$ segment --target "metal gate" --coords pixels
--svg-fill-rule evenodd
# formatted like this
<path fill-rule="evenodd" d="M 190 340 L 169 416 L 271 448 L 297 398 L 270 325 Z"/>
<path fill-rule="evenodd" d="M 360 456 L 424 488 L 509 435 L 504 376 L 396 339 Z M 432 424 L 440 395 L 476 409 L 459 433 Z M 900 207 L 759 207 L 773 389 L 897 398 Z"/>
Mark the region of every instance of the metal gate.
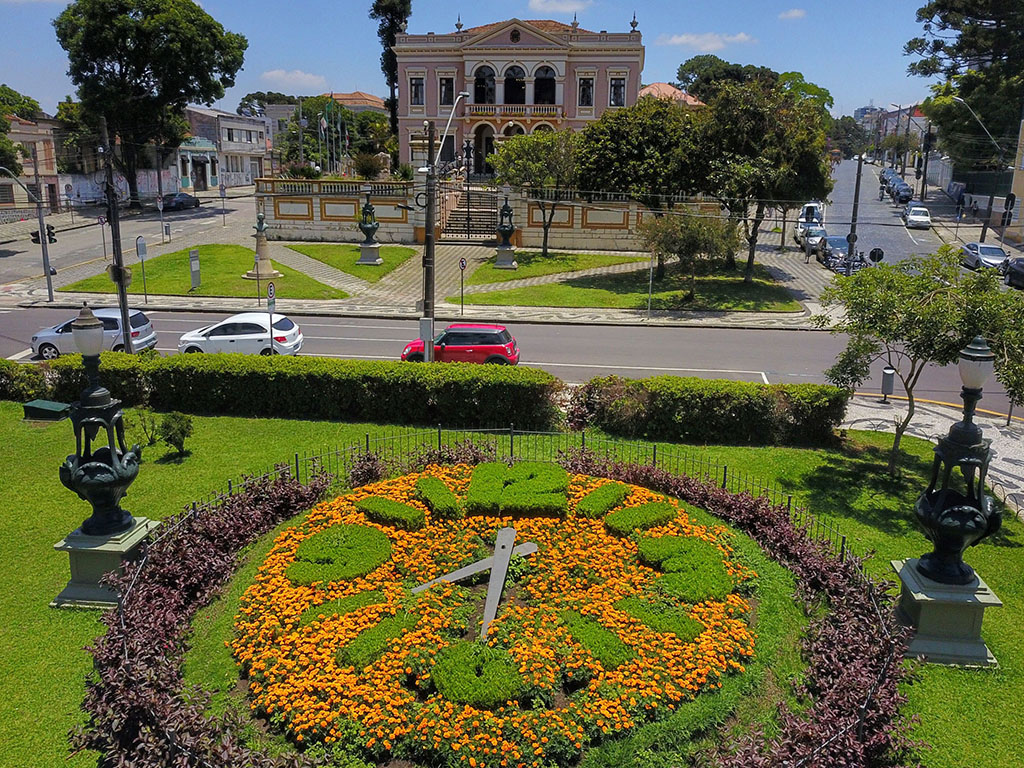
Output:
<path fill-rule="evenodd" d="M 441 232 L 441 239 L 451 241 L 490 241 L 495 239 L 500 205 L 498 191 L 493 187 L 476 184 L 470 184 L 468 180 L 463 179 L 439 180 L 437 187 L 437 200 L 438 222 Z"/>

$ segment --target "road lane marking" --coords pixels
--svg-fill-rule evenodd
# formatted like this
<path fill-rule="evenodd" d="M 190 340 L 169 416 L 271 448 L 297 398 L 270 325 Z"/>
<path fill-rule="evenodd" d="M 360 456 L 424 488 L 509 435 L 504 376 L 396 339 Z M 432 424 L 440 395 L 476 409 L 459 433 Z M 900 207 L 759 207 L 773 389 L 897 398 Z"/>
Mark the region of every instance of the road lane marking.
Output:
<path fill-rule="evenodd" d="M 764 384 L 769 385 L 770 383 L 766 374 L 764 371 L 761 371 L 760 374 Z"/>
<path fill-rule="evenodd" d="M 909 228 L 904 227 L 904 230 L 910 238 L 915 245 L 920 245 L 910 232 Z"/>
<path fill-rule="evenodd" d="M 5 359 L 12 361 L 19 361 L 23 359 L 32 355 L 32 349 L 28 348 L 14 355 L 10 356 Z"/>
<path fill-rule="evenodd" d="M 521 363 L 530 365 L 560 367 L 602 369 L 681 372 L 700 373 L 726 373 L 759 376 L 767 383 L 766 372 L 760 371 L 724 369 L 683 368 L 656 366 L 635 366 L 608 364 L 589 364 L 526 360 L 521 359 Z"/>

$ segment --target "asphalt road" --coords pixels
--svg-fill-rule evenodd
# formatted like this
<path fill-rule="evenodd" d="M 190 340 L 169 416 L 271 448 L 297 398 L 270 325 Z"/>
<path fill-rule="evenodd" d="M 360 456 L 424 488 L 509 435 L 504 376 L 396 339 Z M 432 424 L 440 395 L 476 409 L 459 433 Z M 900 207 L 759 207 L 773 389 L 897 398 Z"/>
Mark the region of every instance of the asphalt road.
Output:
<path fill-rule="evenodd" d="M 912 255 L 923 255 L 933 253 L 942 245 L 942 240 L 931 230 L 907 230 L 900 217 L 903 206 L 891 204 L 887 195 L 883 201 L 878 201 L 879 175 L 882 165 L 863 164 L 857 228 L 857 249 L 867 255 L 875 246 L 883 249 L 886 262 L 900 261 Z M 836 183 L 830 196 L 831 204 L 826 212 L 824 225 L 829 234 L 845 236 L 850 232 L 852 216 L 857 164 L 856 160 L 844 160 L 834 171 Z M 907 181 L 919 189 L 920 182 L 913 179 L 912 172 L 908 172 Z"/>
<path fill-rule="evenodd" d="M 59 271 L 83 263 L 103 259 L 105 252 L 109 260 L 112 250 L 112 238 L 109 224 L 102 227 L 94 223 L 89 226 L 57 233 L 58 242 L 48 246 L 50 265 Z M 204 201 L 199 208 L 180 211 L 169 211 L 164 214 L 164 221 L 171 224 L 171 243 L 180 242 L 182 248 L 208 229 L 223 228 L 220 201 Z M 41 247 L 28 239 L 0 244 L 0 284 L 43 275 Z M 125 215 L 120 222 L 122 250 L 134 254 L 137 236 L 143 235 L 151 246 L 161 241 L 159 212 L 149 210 L 139 215 Z M 239 225 L 253 217 L 253 202 L 251 198 L 226 199 L 225 212 L 228 226 Z"/>
<path fill-rule="evenodd" d="M 522 347 L 521 365 L 543 368 L 569 382 L 583 382 L 593 377 L 614 374 L 635 378 L 664 374 L 775 383 L 825 382 L 823 370 L 832 364 L 844 341 L 824 332 L 620 326 L 517 324 L 508 326 Z M 405 344 L 418 336 L 416 321 L 306 316 L 293 316 L 304 332 L 303 354 L 343 358 L 397 360 Z M 28 361 L 30 337 L 39 329 L 73 317 L 74 311 L 40 308 L 0 310 L 0 356 Z M 153 312 L 150 316 L 158 334 L 158 350 L 165 354 L 175 354 L 179 335 L 223 318 L 225 314 Z M 959 403 L 959 377 L 954 367 L 929 369 L 924 373 L 915 393 L 919 398 Z M 983 408 L 1006 413 L 1008 402 L 1002 388 L 993 380 L 982 403 Z M 880 392 L 881 365 L 874 380 L 861 387 L 864 392 Z"/>

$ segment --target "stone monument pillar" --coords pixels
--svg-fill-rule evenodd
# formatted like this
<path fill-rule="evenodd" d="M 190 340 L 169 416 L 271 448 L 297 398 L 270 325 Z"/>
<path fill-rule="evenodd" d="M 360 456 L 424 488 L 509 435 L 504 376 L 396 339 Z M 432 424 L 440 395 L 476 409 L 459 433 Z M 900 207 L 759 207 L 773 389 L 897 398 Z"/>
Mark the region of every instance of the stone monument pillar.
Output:
<path fill-rule="evenodd" d="M 508 197 L 506 194 L 503 206 L 500 210 L 500 218 L 497 231 L 502 239 L 497 247 L 495 267 L 499 269 L 515 270 L 519 267 L 515 257 L 515 248 L 510 242 L 510 238 L 515 229 L 512 219 L 513 210 L 508 202 Z"/>
<path fill-rule="evenodd" d="M 380 245 L 374 238 L 375 234 L 379 227 L 379 222 L 376 221 L 374 208 L 370 201 L 370 192 L 366 190 L 366 201 L 362 209 L 362 217 L 358 226 L 365 238 L 360 244 L 360 256 L 357 262 L 358 265 L 380 266 L 384 261 L 379 253 Z"/>
<path fill-rule="evenodd" d="M 256 242 L 256 256 L 254 267 L 242 276 L 246 279 L 265 281 L 283 277 L 282 273 L 274 269 L 270 258 L 266 233 L 265 215 L 261 212 L 257 214 L 257 225 L 254 225 Z"/>

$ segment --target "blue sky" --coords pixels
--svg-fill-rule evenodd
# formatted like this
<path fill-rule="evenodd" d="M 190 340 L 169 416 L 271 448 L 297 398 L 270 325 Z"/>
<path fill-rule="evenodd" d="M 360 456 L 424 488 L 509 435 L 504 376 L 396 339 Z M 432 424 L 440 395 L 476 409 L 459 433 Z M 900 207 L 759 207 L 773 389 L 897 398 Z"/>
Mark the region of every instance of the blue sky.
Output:
<path fill-rule="evenodd" d="M 833 93 L 836 114 L 847 114 L 872 100 L 878 106 L 918 101 L 928 94 L 927 81 L 907 75 L 903 44 L 921 31 L 914 12 L 924 0 L 635 0 L 506 0 L 502 3 L 456 0 L 413 0 L 410 32 L 453 32 L 458 13 L 467 27 L 515 17 L 523 19 L 551 18 L 569 22 L 576 11 L 581 26 L 593 30 L 626 31 L 634 9 L 647 48 L 643 82 L 672 81 L 678 65 L 693 55 L 710 52 L 730 61 L 767 66 L 780 72 L 795 70 Z M 250 40 L 244 68 L 218 107 L 234 110 L 240 97 L 249 91 L 272 90 L 298 94 L 360 90 L 386 95 L 375 23 L 366 15 L 371 0 L 201 0 L 200 4 L 229 30 L 245 35 Z M 46 111 L 54 111 L 57 101 L 75 90 L 66 75 L 66 55 L 56 42 L 51 21 L 67 4 L 60 0 L 0 0 L 0 27 L 4 32 L 0 81 L 37 99 Z"/>

